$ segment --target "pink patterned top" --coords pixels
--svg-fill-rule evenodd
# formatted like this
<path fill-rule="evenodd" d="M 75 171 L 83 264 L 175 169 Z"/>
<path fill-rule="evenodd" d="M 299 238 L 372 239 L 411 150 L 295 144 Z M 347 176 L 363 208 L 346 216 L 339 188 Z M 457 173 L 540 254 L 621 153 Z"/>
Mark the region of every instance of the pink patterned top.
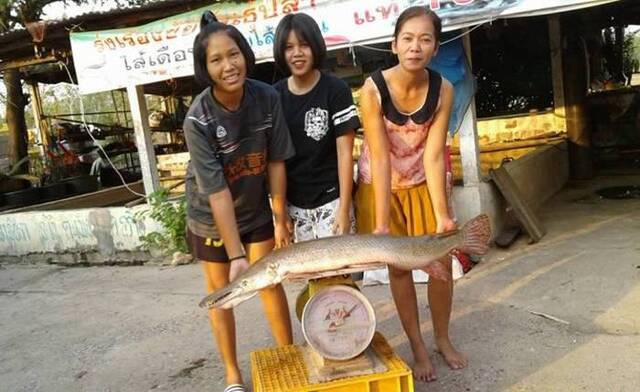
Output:
<path fill-rule="evenodd" d="M 393 190 L 398 189 L 405 189 L 423 183 L 426 179 L 423 162 L 423 156 L 428 133 L 432 122 L 431 118 L 428 122 L 421 124 L 417 124 L 410 119 L 403 125 L 399 125 L 395 124 L 384 117 L 385 127 L 389 142 L 391 173 L 391 187 Z M 359 181 L 364 183 L 371 184 L 371 175 L 370 152 L 366 138 L 365 138 L 361 155 L 358 162 Z"/>
<path fill-rule="evenodd" d="M 423 159 L 424 152 L 428 134 L 433 121 L 434 115 L 440 105 L 440 83 L 434 83 L 429 85 L 437 88 L 437 95 L 431 99 L 433 103 L 430 108 L 425 109 L 428 105 L 426 101 L 424 107 L 411 114 L 399 113 L 392 103 L 380 72 L 379 76 L 371 75 L 378 88 L 384 113 L 383 118 L 389 143 L 391 174 L 391 190 L 410 188 L 426 181 Z M 371 153 L 365 137 L 358 165 L 359 181 L 368 184 L 372 183 L 371 166 Z M 420 114 L 428 116 L 427 121 L 414 121 Z M 427 101 L 432 94 L 430 87 L 428 94 Z M 429 73 L 435 74 L 434 70 Z"/>

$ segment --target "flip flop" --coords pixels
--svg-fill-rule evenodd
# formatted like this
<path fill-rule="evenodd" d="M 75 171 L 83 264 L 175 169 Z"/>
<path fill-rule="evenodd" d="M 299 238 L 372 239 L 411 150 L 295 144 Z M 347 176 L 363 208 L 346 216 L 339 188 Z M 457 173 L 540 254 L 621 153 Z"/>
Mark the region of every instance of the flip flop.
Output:
<path fill-rule="evenodd" d="M 230 384 L 225 388 L 223 392 L 246 392 L 245 386 L 241 384 Z"/>

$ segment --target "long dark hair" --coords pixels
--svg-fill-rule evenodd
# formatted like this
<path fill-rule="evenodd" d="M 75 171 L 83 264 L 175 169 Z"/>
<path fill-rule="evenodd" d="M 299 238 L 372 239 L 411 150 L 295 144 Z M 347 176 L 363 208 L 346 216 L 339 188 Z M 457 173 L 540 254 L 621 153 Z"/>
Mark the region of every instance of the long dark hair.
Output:
<path fill-rule="evenodd" d="M 200 30 L 194 41 L 193 47 L 194 65 L 194 75 L 197 83 L 204 87 L 212 86 L 213 82 L 207 70 L 206 50 L 208 43 L 208 39 L 210 35 L 218 32 L 225 32 L 238 46 L 245 59 L 247 75 L 251 73 L 255 66 L 255 56 L 249 44 L 243 35 L 236 27 L 219 22 L 215 16 L 211 11 L 205 11 L 201 17 Z"/>
<path fill-rule="evenodd" d="M 442 23 L 440 18 L 434 11 L 429 8 L 425 6 L 413 6 L 406 9 L 401 13 L 397 19 L 393 35 L 395 42 L 402 28 L 406 21 L 415 17 L 424 16 L 430 18 L 433 24 L 435 32 L 435 39 L 437 43 L 439 43 L 442 30 Z"/>

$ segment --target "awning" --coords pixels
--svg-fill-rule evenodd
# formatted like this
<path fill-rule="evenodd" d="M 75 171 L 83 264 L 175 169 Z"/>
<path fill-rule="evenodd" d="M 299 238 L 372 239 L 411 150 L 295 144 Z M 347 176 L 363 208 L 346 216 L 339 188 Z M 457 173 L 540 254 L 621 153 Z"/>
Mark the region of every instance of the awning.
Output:
<path fill-rule="evenodd" d="M 575 0 L 571 1 L 551 0 L 528 0 L 519 2 L 518 4 L 504 11 L 504 13 L 500 16 L 504 18 L 515 17 L 520 17 L 537 16 L 572 11 L 584 8 L 603 5 L 621 0 Z"/>
<path fill-rule="evenodd" d="M 75 68 L 82 94 L 122 88 L 128 85 L 139 85 L 192 75 L 193 71 L 192 44 L 198 29 L 200 15 L 207 9 L 212 10 L 221 21 L 235 25 L 246 37 L 255 53 L 257 61 L 271 61 L 276 26 L 285 14 L 299 11 L 308 13 L 318 22 L 329 49 L 390 40 L 396 18 L 403 9 L 415 5 L 429 6 L 442 18 L 444 31 L 454 30 L 502 18 L 530 16 L 562 12 L 605 4 L 621 0 L 405 0 L 401 1 L 379 0 L 360 1 L 356 0 L 257 0 L 243 3 L 229 2 L 219 3 L 136 27 L 114 30 L 70 33 Z"/>

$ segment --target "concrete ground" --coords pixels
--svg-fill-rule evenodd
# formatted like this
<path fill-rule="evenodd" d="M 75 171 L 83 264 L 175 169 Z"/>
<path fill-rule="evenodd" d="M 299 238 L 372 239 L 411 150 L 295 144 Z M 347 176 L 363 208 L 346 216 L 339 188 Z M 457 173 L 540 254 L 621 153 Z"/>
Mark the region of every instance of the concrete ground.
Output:
<path fill-rule="evenodd" d="M 529 245 L 524 237 L 506 251 L 495 249 L 456 285 L 451 331 L 457 346 L 469 356 L 469 368 L 459 371 L 449 370 L 439 356 L 432 354 L 440 378 L 434 383 L 415 385 L 417 391 L 640 391 L 640 200 L 602 200 L 592 195 L 593 188 L 610 183 L 640 184 L 640 177 L 613 177 L 569 186 L 544 207 L 540 215 L 548 233 L 539 244 Z M 70 268 L 42 265 L 1 265 L 0 270 L 0 391 L 222 391 L 223 371 L 215 351 L 206 313 L 196 306 L 204 291 L 200 266 L 162 267 L 158 266 Z M 273 345 L 257 298 L 237 308 L 239 353 L 247 382 L 250 374 L 248 356 L 252 350 Z M 408 363 L 412 359 L 392 303 L 387 286 L 364 287 L 363 291 L 375 306 L 380 330 Z M 418 285 L 423 330 L 433 348 L 424 285 Z M 287 291 L 291 305 L 302 286 L 288 284 Z M 295 342 L 302 343 L 299 323 L 294 320 Z"/>

